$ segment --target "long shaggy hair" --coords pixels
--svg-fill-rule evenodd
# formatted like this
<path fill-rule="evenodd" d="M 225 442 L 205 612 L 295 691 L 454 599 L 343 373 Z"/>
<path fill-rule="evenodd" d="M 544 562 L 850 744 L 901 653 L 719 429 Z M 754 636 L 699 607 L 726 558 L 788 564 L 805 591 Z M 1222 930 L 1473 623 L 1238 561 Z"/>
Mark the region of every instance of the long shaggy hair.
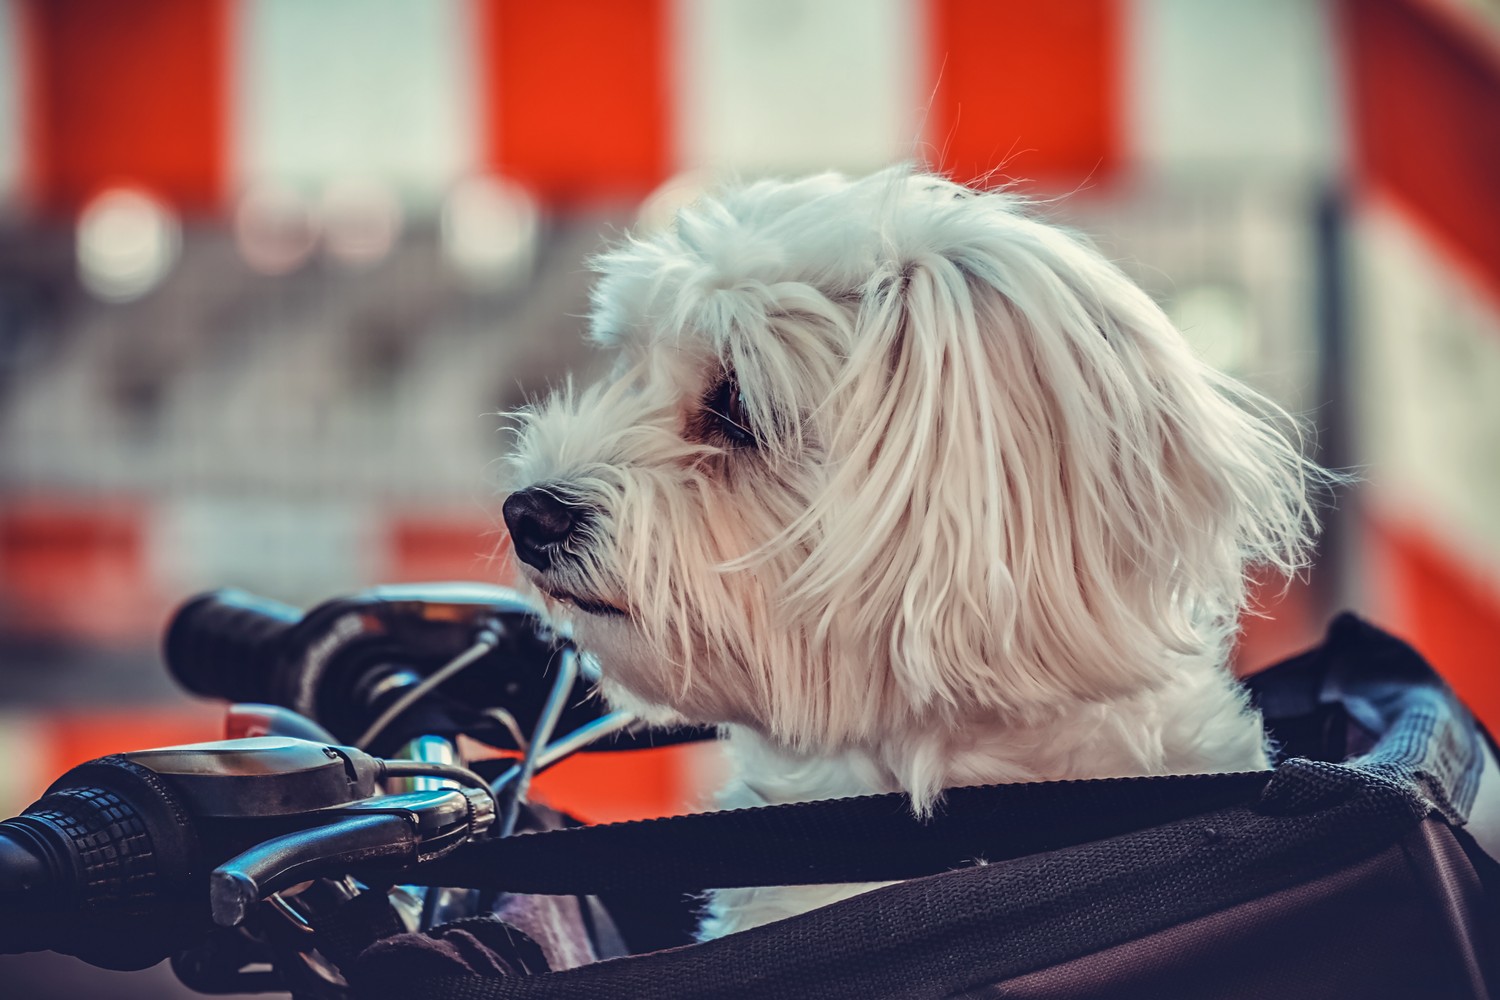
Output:
<path fill-rule="evenodd" d="M 575 513 L 573 528 L 525 571 L 600 658 L 609 697 L 648 716 L 724 724 L 741 770 L 724 800 L 735 804 L 902 789 L 923 812 L 949 787 L 966 783 L 1264 767 L 1261 725 L 1224 668 L 1247 597 L 1247 568 L 1259 564 L 1289 574 L 1301 566 L 1314 523 L 1307 487 L 1322 474 L 1302 458 L 1277 407 L 1199 361 L 1159 308 L 1114 266 L 1080 239 L 1030 216 L 1014 195 L 973 191 L 939 177 L 897 168 L 855 181 L 836 175 L 755 183 L 699 200 L 664 231 L 635 236 L 598 259 L 591 336 L 619 357 L 614 377 L 588 389 L 567 388 L 521 414 L 510 485 L 544 493 Z M 753 925 L 855 890 L 816 888 L 719 893 L 709 933 Z"/>

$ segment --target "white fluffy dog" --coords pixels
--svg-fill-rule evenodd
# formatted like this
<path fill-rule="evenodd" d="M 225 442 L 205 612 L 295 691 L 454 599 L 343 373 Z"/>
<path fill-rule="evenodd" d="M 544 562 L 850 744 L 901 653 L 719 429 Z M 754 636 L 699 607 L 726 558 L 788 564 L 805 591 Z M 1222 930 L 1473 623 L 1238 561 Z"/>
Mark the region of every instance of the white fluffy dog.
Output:
<path fill-rule="evenodd" d="M 1314 526 L 1306 488 L 1319 474 L 1281 430 L 1281 411 L 1198 361 L 1155 303 L 1091 247 L 1025 214 L 1017 198 L 902 169 L 853 181 L 836 175 L 751 184 L 698 201 L 665 231 L 637 236 L 599 258 L 591 336 L 619 356 L 614 377 L 585 391 L 564 390 L 522 415 L 505 514 L 525 576 L 571 618 L 578 641 L 598 654 L 612 701 L 655 718 L 722 724 L 738 774 L 721 802 L 738 806 L 901 790 L 925 813 L 947 787 L 999 782 L 1253 769 L 1268 764 L 1260 721 L 1225 668 L 1253 564 L 1296 570 Z M 704 935 L 725 934 L 810 909 L 870 886 L 719 890 L 710 901 Z"/>

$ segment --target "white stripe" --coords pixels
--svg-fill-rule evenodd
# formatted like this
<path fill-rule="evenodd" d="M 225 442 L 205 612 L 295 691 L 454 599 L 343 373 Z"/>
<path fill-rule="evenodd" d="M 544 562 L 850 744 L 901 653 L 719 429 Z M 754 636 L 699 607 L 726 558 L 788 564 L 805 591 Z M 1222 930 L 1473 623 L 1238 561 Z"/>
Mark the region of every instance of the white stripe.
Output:
<path fill-rule="evenodd" d="M 12 707 L 0 712 L 0 758 L 7 762 L 0 769 L 0 819 L 12 816 L 36 800 L 47 785 L 57 775 L 47 774 L 46 769 L 53 764 L 46 724 L 38 720 L 35 713 Z"/>
<path fill-rule="evenodd" d="M 24 136 L 24 54 L 21 35 L 20 13 L 15 0 L 0 0 L 0 208 L 14 202 L 20 194 L 23 177 L 25 149 Z"/>
<path fill-rule="evenodd" d="M 923 106 L 921 17 L 916 0 L 678 0 L 675 10 L 676 108 L 680 166 L 753 174 L 835 168 L 862 172 L 921 152 L 917 144 Z"/>
<path fill-rule="evenodd" d="M 1356 219 L 1354 270 L 1357 396 L 1360 460 L 1368 466 L 1363 473 L 1377 506 L 1406 523 L 1417 523 L 1459 557 L 1473 573 L 1500 586 L 1500 377 L 1500 307 L 1456 271 L 1437 248 L 1394 207 L 1370 201 Z"/>
<path fill-rule="evenodd" d="M 1175 173 L 1218 167 L 1240 172 L 1255 171 L 1329 174 L 1341 163 L 1343 122 L 1337 88 L 1336 33 L 1331 21 L 1334 5 L 1303 0 L 1132 0 L 1127 57 L 1132 123 L 1129 134 L 1141 163 L 1149 169 Z"/>
<path fill-rule="evenodd" d="M 1211 175 L 1188 182 L 1139 185 L 1124 197 L 1066 198 L 1055 213 L 1094 238 L 1105 254 L 1116 261 L 1162 305 L 1200 355 L 1239 378 L 1244 378 L 1296 413 L 1310 413 L 1323 402 L 1316 397 L 1316 318 L 1314 312 L 1314 259 L 1306 206 L 1310 203 L 1307 185 L 1274 179 Z"/>
<path fill-rule="evenodd" d="M 478 158 L 473 14 L 468 0 L 260 0 L 238 6 L 235 112 L 235 172 L 240 182 L 273 181 L 317 190 L 336 178 L 365 178 L 391 184 L 409 201 L 431 204 L 454 179 L 474 169 Z"/>
<path fill-rule="evenodd" d="M 233 585 L 295 604 L 310 605 L 333 594 L 347 593 L 376 582 L 376 571 L 381 561 L 379 519 L 371 504 L 338 500 L 295 499 L 269 495 L 200 494 L 177 494 L 153 505 L 146 527 L 148 574 L 161 592 L 183 594 L 216 586 Z"/>
<path fill-rule="evenodd" d="M 1475 800 L 1471 807 L 1466 829 L 1480 846 L 1492 859 L 1500 860 L 1500 774 L 1497 770 L 1497 761 L 1487 742 L 1481 739 L 1480 744 L 1484 758 L 1480 781 Z"/>

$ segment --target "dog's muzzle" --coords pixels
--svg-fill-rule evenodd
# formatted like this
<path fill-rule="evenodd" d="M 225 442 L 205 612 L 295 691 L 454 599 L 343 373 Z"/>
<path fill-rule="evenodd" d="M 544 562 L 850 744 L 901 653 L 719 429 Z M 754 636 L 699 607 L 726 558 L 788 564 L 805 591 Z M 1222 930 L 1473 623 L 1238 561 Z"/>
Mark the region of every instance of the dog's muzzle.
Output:
<path fill-rule="evenodd" d="M 570 536 L 581 526 L 587 508 L 562 499 L 546 488 L 532 487 L 509 495 L 503 505 L 503 515 L 511 536 L 517 557 L 523 562 L 538 570 L 545 571 L 551 567 L 555 556 Z"/>

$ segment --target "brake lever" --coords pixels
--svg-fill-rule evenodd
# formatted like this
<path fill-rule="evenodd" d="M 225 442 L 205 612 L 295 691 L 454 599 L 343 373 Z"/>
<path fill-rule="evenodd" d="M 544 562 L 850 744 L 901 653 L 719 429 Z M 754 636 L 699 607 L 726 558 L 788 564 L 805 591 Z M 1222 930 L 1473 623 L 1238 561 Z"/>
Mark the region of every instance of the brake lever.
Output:
<path fill-rule="evenodd" d="M 285 834 L 258 844 L 217 867 L 210 875 L 210 902 L 214 923 L 227 927 L 240 925 L 250 908 L 267 896 L 313 878 L 348 874 L 351 868 L 372 862 L 393 862 L 400 868 L 436 859 L 487 831 L 495 819 L 493 798 L 480 790 L 451 788 L 371 798 L 323 813 L 333 821 Z"/>

